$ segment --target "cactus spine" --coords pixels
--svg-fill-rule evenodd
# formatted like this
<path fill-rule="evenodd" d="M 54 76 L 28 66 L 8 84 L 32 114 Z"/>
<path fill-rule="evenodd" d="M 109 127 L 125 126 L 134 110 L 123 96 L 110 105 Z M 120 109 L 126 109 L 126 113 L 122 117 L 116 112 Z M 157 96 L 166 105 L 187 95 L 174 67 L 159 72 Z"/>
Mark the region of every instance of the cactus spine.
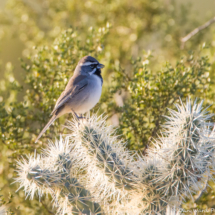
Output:
<path fill-rule="evenodd" d="M 34 157 L 29 157 L 28 161 L 24 160 L 19 161 L 19 165 L 20 169 L 18 172 L 23 174 L 24 173 L 19 171 L 25 167 L 27 161 L 29 165 L 28 169 L 24 168 L 25 169 L 25 188 L 27 188 L 25 191 L 33 197 L 34 193 L 36 190 L 31 188 L 36 186 L 41 198 L 42 193 L 48 193 L 52 195 L 55 201 L 55 206 L 58 207 L 58 213 L 60 214 L 64 213 L 73 214 L 80 214 L 93 215 L 91 214 L 101 215 L 103 214 L 100 205 L 97 203 L 93 202 L 90 192 L 85 189 L 79 182 L 74 173 L 70 172 L 73 170 L 73 165 L 75 165 L 75 160 L 70 156 L 72 155 L 68 140 L 67 139 L 63 140 L 61 137 L 61 140 L 55 144 L 49 144 L 49 147 L 44 152 L 43 156 Z M 30 182 L 28 187 L 26 182 Z M 20 178 L 24 176 L 20 174 Z"/>
<path fill-rule="evenodd" d="M 19 162 L 18 178 L 15 180 L 20 183 L 20 187 L 24 187 L 27 195 L 34 196 L 35 191 L 38 191 L 41 196 L 44 193 L 50 193 L 55 200 L 55 205 L 58 209 L 58 214 L 120 214 L 124 215 L 155 214 L 165 214 L 169 211 L 177 211 L 185 197 L 202 191 L 202 184 L 206 184 L 205 178 L 210 179 L 214 168 L 214 163 L 215 133 L 212 125 L 209 121 L 212 115 L 207 113 L 207 111 L 202 109 L 202 103 L 192 102 L 188 99 L 185 106 L 184 104 L 177 105 L 177 111 L 170 110 L 170 116 L 167 117 L 167 121 L 161 134 L 160 138 L 154 141 L 154 146 L 149 149 L 147 155 L 144 157 L 135 152 L 131 152 L 127 149 L 125 144 L 115 136 L 114 131 L 111 127 L 106 126 L 104 118 L 95 116 L 96 115 L 82 121 L 73 121 L 69 123 L 67 127 L 70 131 L 67 137 L 54 144 L 49 144 L 48 148 L 44 149 L 43 155 L 25 160 Z"/>

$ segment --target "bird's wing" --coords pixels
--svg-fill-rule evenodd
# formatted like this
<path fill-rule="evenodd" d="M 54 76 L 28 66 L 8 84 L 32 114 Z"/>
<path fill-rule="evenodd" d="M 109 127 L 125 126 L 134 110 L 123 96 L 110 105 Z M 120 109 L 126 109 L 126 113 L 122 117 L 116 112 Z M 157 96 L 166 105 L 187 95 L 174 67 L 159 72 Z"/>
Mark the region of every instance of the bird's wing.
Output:
<path fill-rule="evenodd" d="M 73 98 L 83 90 L 88 84 L 88 82 L 86 76 L 84 76 L 80 75 L 80 76 L 74 79 L 71 79 L 68 84 L 65 90 L 66 91 L 63 91 L 61 95 L 57 101 L 54 109 L 51 114 L 52 115 L 58 108 L 62 106 L 66 103 L 71 99 Z"/>

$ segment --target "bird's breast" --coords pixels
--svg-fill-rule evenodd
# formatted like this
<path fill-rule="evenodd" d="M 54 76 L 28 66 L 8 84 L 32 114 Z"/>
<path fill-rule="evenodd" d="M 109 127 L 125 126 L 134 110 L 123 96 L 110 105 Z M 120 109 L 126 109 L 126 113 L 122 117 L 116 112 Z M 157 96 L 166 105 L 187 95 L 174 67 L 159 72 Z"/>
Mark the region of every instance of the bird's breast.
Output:
<path fill-rule="evenodd" d="M 89 83 L 85 90 L 84 94 L 85 93 L 84 99 L 77 109 L 76 112 L 81 114 L 85 113 L 94 107 L 99 101 L 101 96 L 102 88 L 102 82 L 101 78 L 97 76 L 93 76 L 93 78 L 87 83 Z"/>

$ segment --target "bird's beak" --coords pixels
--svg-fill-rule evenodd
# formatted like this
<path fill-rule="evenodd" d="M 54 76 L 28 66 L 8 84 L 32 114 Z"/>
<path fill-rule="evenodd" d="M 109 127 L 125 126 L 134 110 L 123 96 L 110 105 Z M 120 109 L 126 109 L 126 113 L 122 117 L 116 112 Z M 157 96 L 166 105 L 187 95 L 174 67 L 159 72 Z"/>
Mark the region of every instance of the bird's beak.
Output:
<path fill-rule="evenodd" d="M 102 64 L 98 64 L 97 68 L 100 69 L 106 67 Z"/>

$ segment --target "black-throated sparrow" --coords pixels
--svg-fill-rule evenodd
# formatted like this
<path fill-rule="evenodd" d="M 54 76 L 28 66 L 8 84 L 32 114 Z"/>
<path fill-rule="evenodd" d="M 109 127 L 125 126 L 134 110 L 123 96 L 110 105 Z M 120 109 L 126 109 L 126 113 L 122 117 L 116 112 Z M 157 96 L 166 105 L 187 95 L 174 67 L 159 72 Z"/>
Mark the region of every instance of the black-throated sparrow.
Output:
<path fill-rule="evenodd" d="M 50 120 L 40 133 L 35 142 L 37 142 L 42 135 L 56 119 L 63 115 L 63 114 L 73 112 L 78 118 L 78 114 L 84 114 L 95 106 L 98 102 L 100 98 L 102 89 L 103 80 L 101 74 L 101 69 L 105 65 L 100 64 L 96 59 L 90 56 L 86 56 L 81 59 L 76 67 L 73 75 L 69 81 L 65 89 L 60 96 L 57 101 L 53 111 L 52 111 L 51 115 L 53 115 Z"/>

